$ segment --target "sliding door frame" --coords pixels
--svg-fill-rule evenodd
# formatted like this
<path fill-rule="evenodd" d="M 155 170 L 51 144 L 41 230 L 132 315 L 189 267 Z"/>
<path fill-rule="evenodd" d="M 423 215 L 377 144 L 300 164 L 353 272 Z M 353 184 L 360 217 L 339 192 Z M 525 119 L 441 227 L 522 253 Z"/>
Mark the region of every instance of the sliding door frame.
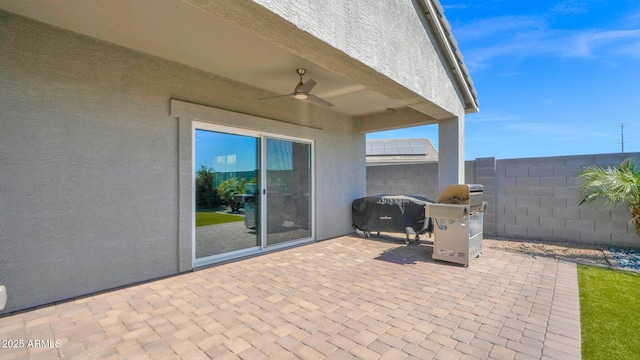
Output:
<path fill-rule="evenodd" d="M 199 121 L 194 119 L 191 123 L 191 155 L 192 167 L 191 178 L 192 206 L 191 243 L 192 249 L 191 260 L 194 268 L 259 254 L 295 246 L 315 241 L 315 140 L 270 133 L 207 122 Z M 195 155 L 196 147 L 195 135 L 197 130 L 203 130 L 252 137 L 260 139 L 260 190 L 260 220 L 259 231 L 260 245 L 255 247 L 232 251 L 202 258 L 196 258 L 196 235 L 195 218 L 196 208 L 195 193 L 196 161 Z M 271 245 L 267 245 L 267 229 L 266 225 L 268 220 L 267 207 L 267 190 L 266 186 L 267 176 L 266 160 L 267 154 L 266 139 L 280 140 L 308 144 L 310 148 L 310 186 L 310 237 L 302 238 Z"/>
<path fill-rule="evenodd" d="M 280 248 L 293 246 L 313 241 L 315 238 L 315 164 L 314 141 L 310 139 L 267 133 L 262 133 L 261 142 L 261 203 L 261 222 L 263 225 L 261 231 L 261 244 L 262 250 L 269 249 L 275 250 Z M 267 139 L 281 140 L 306 144 L 310 145 L 310 206 L 310 227 L 311 233 L 309 237 L 293 240 L 271 245 L 267 245 L 267 207 L 267 166 L 266 162 L 267 156 Z"/>

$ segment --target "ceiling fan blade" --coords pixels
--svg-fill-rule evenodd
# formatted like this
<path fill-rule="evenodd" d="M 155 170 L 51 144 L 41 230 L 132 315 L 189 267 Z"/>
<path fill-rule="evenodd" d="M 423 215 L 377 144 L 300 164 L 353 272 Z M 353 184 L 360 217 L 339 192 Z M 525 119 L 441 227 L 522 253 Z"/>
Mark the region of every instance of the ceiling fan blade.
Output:
<path fill-rule="evenodd" d="M 327 107 L 333 107 L 334 105 L 325 100 L 322 99 L 312 94 L 308 94 L 308 96 L 307 100 L 308 100 L 318 105 L 324 106 Z"/>
<path fill-rule="evenodd" d="M 306 93 L 308 94 L 313 88 L 316 84 L 316 81 L 312 79 L 310 79 L 302 85 L 297 91 L 298 92 Z"/>
<path fill-rule="evenodd" d="M 268 97 L 260 98 L 257 100 L 263 100 L 277 98 L 281 97 L 285 97 L 295 95 L 292 93 L 288 94 L 285 94 L 272 96 Z"/>

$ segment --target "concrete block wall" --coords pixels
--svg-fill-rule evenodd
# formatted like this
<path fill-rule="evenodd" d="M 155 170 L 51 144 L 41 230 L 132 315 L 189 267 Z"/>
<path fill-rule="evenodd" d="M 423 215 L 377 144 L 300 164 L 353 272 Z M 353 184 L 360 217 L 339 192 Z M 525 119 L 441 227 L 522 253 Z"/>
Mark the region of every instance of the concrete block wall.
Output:
<path fill-rule="evenodd" d="M 611 209 L 601 203 L 589 204 L 578 207 L 579 193 L 577 177 L 584 168 L 592 165 L 617 167 L 624 159 L 632 157 L 640 161 L 640 153 L 607 154 L 511 159 L 479 158 L 474 161 L 467 161 L 465 165 L 465 182 L 483 184 L 487 210 L 484 217 L 484 237 L 500 237 L 546 241 L 556 241 L 592 244 L 640 247 L 640 237 L 636 234 L 634 225 L 629 222 L 631 216 L 625 205 Z M 437 164 L 387 165 L 385 169 L 367 166 L 367 193 L 406 193 L 407 187 L 399 184 L 411 184 L 411 189 L 419 189 L 418 194 L 424 194 L 433 200 L 437 195 Z M 436 170 L 422 172 L 422 178 L 411 178 L 418 170 L 411 169 L 421 167 Z"/>
<path fill-rule="evenodd" d="M 389 194 L 403 194 L 423 196 L 434 200 L 438 192 L 438 163 L 423 163 L 419 164 L 378 165 L 373 165 L 367 166 L 367 196 L 386 193 Z"/>

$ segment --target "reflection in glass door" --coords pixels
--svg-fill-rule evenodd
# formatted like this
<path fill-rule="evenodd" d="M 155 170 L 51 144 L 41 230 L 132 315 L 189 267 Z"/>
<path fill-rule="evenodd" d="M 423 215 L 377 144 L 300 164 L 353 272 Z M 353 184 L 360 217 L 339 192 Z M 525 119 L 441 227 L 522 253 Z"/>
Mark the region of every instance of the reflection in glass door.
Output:
<path fill-rule="evenodd" d="M 194 259 L 196 260 L 258 247 L 260 246 L 260 180 L 260 138 L 199 129 L 195 129 L 195 175 L 195 250 Z"/>
<path fill-rule="evenodd" d="M 311 229 L 312 207 L 311 201 L 312 187 L 312 156 L 310 143 L 265 137 L 266 201 L 266 246 L 312 237 Z"/>

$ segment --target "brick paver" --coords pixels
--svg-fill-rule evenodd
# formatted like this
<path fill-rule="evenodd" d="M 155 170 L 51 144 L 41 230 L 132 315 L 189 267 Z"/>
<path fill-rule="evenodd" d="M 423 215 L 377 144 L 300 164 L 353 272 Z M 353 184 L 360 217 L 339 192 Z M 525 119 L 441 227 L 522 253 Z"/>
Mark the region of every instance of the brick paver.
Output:
<path fill-rule="evenodd" d="M 576 265 L 556 260 L 488 250 L 468 267 L 430 260 L 432 248 L 427 241 L 405 246 L 401 239 L 385 240 L 347 236 L 325 241 L 52 305 L 0 318 L 0 340 L 23 340 L 24 345 L 13 348 L 0 348 L 0 359 L 78 358 L 190 358 L 253 359 L 267 358 L 340 359 L 350 358 L 369 359 L 433 358 L 438 359 L 580 359 L 579 304 Z"/>

